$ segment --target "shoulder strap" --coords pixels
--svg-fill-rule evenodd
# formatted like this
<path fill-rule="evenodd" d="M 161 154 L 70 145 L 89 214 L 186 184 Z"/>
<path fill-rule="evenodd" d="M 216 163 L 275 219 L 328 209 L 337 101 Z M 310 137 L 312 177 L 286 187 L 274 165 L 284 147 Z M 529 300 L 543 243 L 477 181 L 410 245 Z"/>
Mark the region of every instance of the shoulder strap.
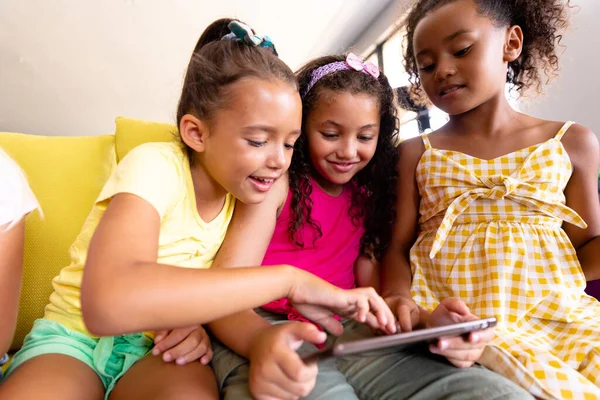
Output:
<path fill-rule="evenodd" d="M 574 121 L 567 121 L 561 128 L 558 132 L 555 137 L 556 140 L 560 141 L 561 139 L 569 128 L 570 126 L 574 124 Z"/>
<path fill-rule="evenodd" d="M 429 135 L 427 134 L 422 134 L 421 137 L 423 141 L 424 145 L 427 151 L 428 150 L 432 148 L 432 147 L 429 140 Z"/>

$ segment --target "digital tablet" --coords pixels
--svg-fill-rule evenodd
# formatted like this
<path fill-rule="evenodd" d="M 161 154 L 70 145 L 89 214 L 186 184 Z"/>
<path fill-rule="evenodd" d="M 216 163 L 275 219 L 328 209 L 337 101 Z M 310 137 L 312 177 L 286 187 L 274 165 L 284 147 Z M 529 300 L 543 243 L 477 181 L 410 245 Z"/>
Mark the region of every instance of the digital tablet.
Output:
<path fill-rule="evenodd" d="M 461 336 L 475 331 L 488 329 L 495 326 L 497 322 L 496 318 L 492 317 L 473 321 L 449 325 L 445 326 L 418 330 L 410 332 L 384 336 L 379 336 L 371 338 L 337 344 L 331 347 L 303 356 L 302 358 L 305 363 L 317 362 L 328 358 L 353 355 L 368 351 L 376 350 L 395 347 L 401 345 L 433 340 L 445 337 L 452 337 Z"/>

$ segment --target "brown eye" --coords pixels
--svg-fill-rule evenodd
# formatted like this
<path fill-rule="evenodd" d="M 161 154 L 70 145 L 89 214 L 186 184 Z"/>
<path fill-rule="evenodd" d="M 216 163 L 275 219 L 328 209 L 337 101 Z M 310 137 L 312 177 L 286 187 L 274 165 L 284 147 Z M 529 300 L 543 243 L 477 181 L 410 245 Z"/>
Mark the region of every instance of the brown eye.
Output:
<path fill-rule="evenodd" d="M 472 46 L 468 46 L 470 47 L 467 47 L 454 53 L 454 56 L 457 57 L 462 57 L 469 53 L 470 49 L 471 51 Z"/>
<path fill-rule="evenodd" d="M 251 146 L 256 147 L 261 147 L 267 143 L 265 142 L 260 142 L 251 140 L 247 140 L 247 141 Z"/>

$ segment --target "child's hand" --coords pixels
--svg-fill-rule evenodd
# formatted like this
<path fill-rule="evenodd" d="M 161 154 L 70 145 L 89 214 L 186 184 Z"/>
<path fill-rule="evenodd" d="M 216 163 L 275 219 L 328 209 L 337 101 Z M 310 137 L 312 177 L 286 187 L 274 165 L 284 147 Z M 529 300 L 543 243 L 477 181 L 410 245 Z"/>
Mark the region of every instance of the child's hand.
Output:
<path fill-rule="evenodd" d="M 299 275 L 293 288 L 287 296 L 297 310 L 307 318 L 319 324 L 334 335 L 340 335 L 344 332 L 341 323 L 332 316 L 337 315 L 346 318 L 351 318 L 363 323 L 374 329 L 379 329 L 386 333 L 396 333 L 395 319 L 389 307 L 373 288 L 359 288 L 348 290 L 342 290 L 307 272 L 297 269 Z"/>
<path fill-rule="evenodd" d="M 326 339 L 326 334 L 320 331 L 311 323 L 291 322 L 264 329 L 254 340 L 250 357 L 250 367 L 249 386 L 252 396 L 258 400 L 277 399 L 296 399 L 307 396 L 315 386 L 318 369 L 316 364 L 305 365 L 296 351 L 304 341 L 316 344 L 322 344 Z"/>
<path fill-rule="evenodd" d="M 462 337 L 446 338 L 439 339 L 437 343 L 429 346 L 431 352 L 445 357 L 454 365 L 460 368 L 470 367 L 478 361 L 487 343 L 491 341 L 494 337 L 494 328 L 489 328 L 483 331 L 471 332 L 466 340 Z M 480 319 L 471 313 L 464 302 L 456 298 L 447 298 L 441 302 L 431 314 L 427 323 L 427 327 L 434 327 L 470 321 Z"/>
<path fill-rule="evenodd" d="M 419 324 L 420 318 L 420 310 L 419 308 L 410 295 L 392 295 L 385 298 L 386 303 L 395 315 L 398 321 L 399 329 L 400 332 L 411 332 L 415 326 Z"/>
<path fill-rule="evenodd" d="M 159 331 L 155 332 L 155 345 L 152 354 L 157 355 L 163 353 L 162 359 L 166 362 L 170 362 L 174 360 L 176 364 L 183 365 L 200 359 L 201 364 L 207 365 L 212 358 L 213 354 L 209 337 L 201 325 L 191 326 L 191 327 L 175 329 L 170 331 Z"/>

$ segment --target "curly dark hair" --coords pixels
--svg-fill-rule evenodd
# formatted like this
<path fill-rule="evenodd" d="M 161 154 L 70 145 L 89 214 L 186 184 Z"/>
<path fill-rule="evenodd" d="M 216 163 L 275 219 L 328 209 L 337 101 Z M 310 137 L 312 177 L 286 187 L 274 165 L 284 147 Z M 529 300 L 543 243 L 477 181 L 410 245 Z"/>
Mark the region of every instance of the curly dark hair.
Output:
<path fill-rule="evenodd" d="M 360 254 L 381 260 L 391 237 L 392 226 L 395 219 L 395 194 L 397 175 L 396 166 L 397 162 L 398 122 L 394 93 L 385 75 L 381 73 L 377 80 L 369 75 L 352 70 L 343 70 L 331 73 L 323 77 L 306 93 L 313 71 L 322 66 L 335 62 L 346 60 L 347 55 L 332 55 L 318 58 L 306 64 L 296 73 L 300 91 L 304 95 L 303 102 L 302 130 L 305 132 L 307 118 L 313 110 L 323 90 L 356 94 L 365 94 L 375 97 L 380 107 L 380 129 L 375 154 L 369 164 L 352 178 L 352 200 L 349 215 L 356 224 L 363 218 L 365 231 L 361 239 Z M 305 247 L 298 234 L 305 222 L 317 231 L 316 240 L 323 236 L 320 227 L 311 217 L 312 203 L 310 196 L 312 192 L 311 178 L 316 172 L 311 164 L 307 137 L 304 133 L 297 141 L 289 172 L 290 189 L 292 193 L 291 204 L 293 218 L 289 226 L 290 237 L 299 247 Z"/>
<path fill-rule="evenodd" d="M 570 5 L 570 0 L 474 0 L 479 14 L 489 18 L 498 26 L 520 26 L 523 31 L 524 41 L 521 55 L 508 65 L 507 82 L 521 94 L 533 86 L 537 92 L 541 91 L 542 86 L 555 76 L 559 68 L 559 61 L 555 50 L 562 38 L 561 31 L 568 26 L 568 16 L 567 9 Z M 418 74 L 419 70 L 413 48 L 414 33 L 417 26 L 427 13 L 456 0 L 419 0 L 413 7 L 404 22 L 406 29 L 406 39 L 404 49 L 405 67 L 410 76 L 412 94 L 418 99 L 423 100 L 423 94 Z"/>

